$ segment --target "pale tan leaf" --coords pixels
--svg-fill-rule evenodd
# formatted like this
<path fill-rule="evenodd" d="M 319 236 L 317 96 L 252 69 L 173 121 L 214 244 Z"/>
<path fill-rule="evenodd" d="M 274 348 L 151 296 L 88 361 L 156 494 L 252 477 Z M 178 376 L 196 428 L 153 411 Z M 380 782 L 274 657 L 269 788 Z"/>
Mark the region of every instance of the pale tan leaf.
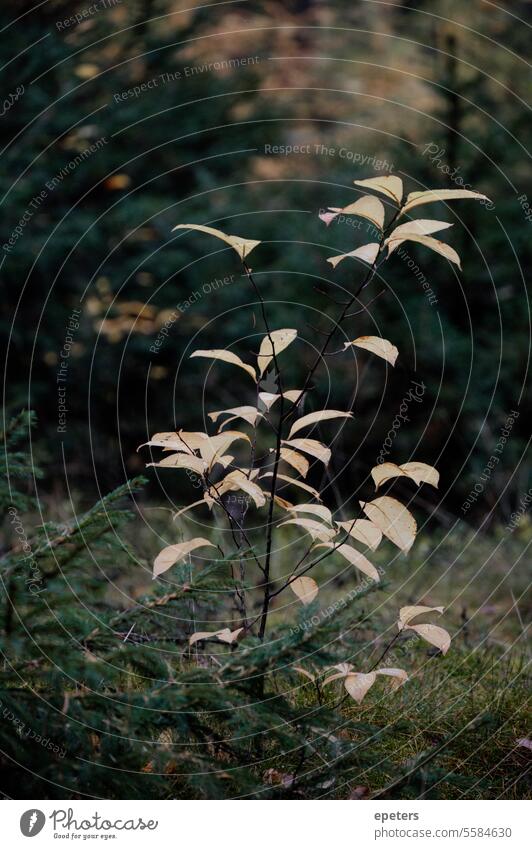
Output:
<path fill-rule="evenodd" d="M 350 412 L 346 412 L 328 409 L 310 413 L 300 418 L 294 422 L 289 433 L 289 439 L 293 437 L 300 430 L 308 426 L 322 421 L 340 418 L 353 418 L 353 414 Z"/>
<path fill-rule="evenodd" d="M 308 605 L 314 600 L 318 593 L 319 588 L 315 580 L 306 576 L 301 576 L 303 577 L 294 578 L 289 585 L 292 590 L 304 605 Z"/>
<path fill-rule="evenodd" d="M 189 224 L 180 224 L 173 228 L 172 232 L 176 230 L 183 229 L 194 230 L 206 233 L 220 239 L 232 247 L 237 253 L 240 259 L 245 259 L 254 248 L 260 244 L 261 241 L 245 239 L 241 237 L 232 235 L 226 235 L 223 231 L 203 225 Z"/>
<path fill-rule="evenodd" d="M 437 488 L 439 480 L 439 474 L 435 468 L 426 464 L 417 462 L 412 462 L 399 465 L 392 463 L 385 463 L 375 466 L 370 472 L 375 483 L 376 489 L 393 478 L 401 476 L 411 478 L 418 486 L 423 482 L 428 483 Z"/>
<path fill-rule="evenodd" d="M 354 673 L 347 675 L 344 681 L 344 686 L 349 694 L 357 703 L 361 703 L 363 699 L 371 687 L 375 683 L 376 677 L 375 671 L 368 673 Z"/>
<path fill-rule="evenodd" d="M 173 515 L 173 519 L 174 521 L 180 516 L 192 509 L 200 505 L 204 506 L 206 502 L 204 496 L 203 498 L 188 505 L 182 508 Z"/>
<path fill-rule="evenodd" d="M 255 370 L 253 367 L 245 363 L 236 355 L 231 352 L 224 349 L 215 349 L 211 350 L 198 350 L 193 352 L 190 356 L 190 358 L 201 357 L 219 360 L 235 365 L 245 370 L 253 379 L 256 383 L 257 378 Z"/>
<path fill-rule="evenodd" d="M 309 485 L 297 479 L 292 478 L 283 474 L 278 474 L 277 479 L 298 487 L 308 492 L 319 501 L 321 501 L 320 495 L 318 491 Z M 271 472 L 267 472 L 260 477 L 262 478 L 271 477 L 273 473 Z"/>
<path fill-rule="evenodd" d="M 310 465 L 309 461 L 300 453 L 289 448 L 282 447 L 280 453 L 281 459 L 283 460 L 294 468 L 304 477 L 307 475 Z"/>
<path fill-rule="evenodd" d="M 400 469 L 412 479 L 416 484 L 427 483 L 437 488 L 439 483 L 439 472 L 432 466 L 421 462 L 414 461 L 400 464 Z"/>
<path fill-rule="evenodd" d="M 292 669 L 305 677 L 312 682 L 316 681 L 315 680 L 315 676 L 314 675 L 303 668 L 299 666 L 293 666 Z"/>
<path fill-rule="evenodd" d="M 203 538 L 194 538 L 194 539 L 165 547 L 155 558 L 153 576 L 156 577 L 163 573 L 178 561 L 183 559 L 189 554 L 197 548 L 206 546 L 211 547 L 215 547 L 210 541 Z"/>
<path fill-rule="evenodd" d="M 406 203 L 402 211 L 403 214 L 420 205 L 427 203 L 441 201 L 447 201 L 470 198 L 470 199 L 489 200 L 486 196 L 475 191 L 459 189 L 440 189 L 436 190 L 429 190 L 418 192 L 413 192 L 408 195 Z"/>
<path fill-rule="evenodd" d="M 430 236 L 419 235 L 414 233 L 404 235 L 401 241 L 413 241 L 429 248 L 441 255 L 461 268 L 460 257 L 452 247 L 445 243 Z M 389 241 L 389 251 L 388 256 L 394 249 L 394 241 Z"/>
<path fill-rule="evenodd" d="M 383 668 L 375 670 L 377 675 L 382 675 L 392 677 L 392 689 L 396 689 L 402 686 L 408 679 L 408 675 L 405 670 L 397 668 Z"/>
<path fill-rule="evenodd" d="M 382 532 L 373 523 L 366 519 L 359 519 L 355 520 L 337 522 L 337 525 L 347 532 L 355 539 L 371 548 L 372 550 L 376 550 L 382 539 Z"/>
<path fill-rule="evenodd" d="M 240 490 L 246 492 L 253 500 L 258 508 L 262 506 L 266 503 L 266 495 L 258 485 L 247 477 L 247 475 L 241 470 L 234 470 L 227 475 L 224 479 L 212 487 L 214 493 L 218 498 L 227 492 Z"/>
<path fill-rule="evenodd" d="M 380 582 L 380 577 L 378 571 L 373 565 L 362 553 L 345 543 L 338 545 L 334 545 L 329 542 L 323 542 L 316 546 L 316 548 L 321 547 L 333 548 L 350 563 L 365 574 L 369 576 L 374 582 Z"/>
<path fill-rule="evenodd" d="M 333 681 L 345 677 L 353 672 L 353 666 L 349 663 L 343 662 L 330 667 L 330 668 L 338 671 L 327 677 L 323 682 L 323 686 L 324 686 Z"/>
<path fill-rule="evenodd" d="M 233 643 L 244 629 L 241 627 L 232 632 L 228 627 L 215 632 L 197 632 L 190 636 L 189 641 L 189 645 L 191 646 L 199 641 L 210 638 L 216 638 L 222 642 L 230 644 Z"/>
<path fill-rule="evenodd" d="M 173 431 L 175 432 L 165 432 L 157 433 L 147 442 L 139 446 L 137 450 L 145 446 L 160 447 L 166 450 L 180 451 L 190 454 L 199 447 L 200 442 L 208 438 L 207 434 L 198 432 Z"/>
<path fill-rule="evenodd" d="M 262 376 L 274 358 L 274 351 L 276 356 L 289 346 L 293 342 L 297 336 L 297 330 L 293 329 L 281 329 L 273 331 L 268 335 L 264 337 L 261 343 L 257 360 L 259 375 Z"/>
<path fill-rule="evenodd" d="M 332 525 L 332 518 L 331 511 L 326 507 L 322 505 L 318 505 L 311 503 L 307 504 L 297 504 L 292 506 L 291 509 L 294 512 L 306 512 L 317 516 Z"/>
<path fill-rule="evenodd" d="M 366 515 L 382 532 L 389 539 L 402 550 L 406 552 L 410 549 L 414 541 L 417 530 L 417 525 L 415 519 L 405 506 L 395 499 L 388 496 L 382 496 L 370 502 L 360 502 Z"/>
<path fill-rule="evenodd" d="M 416 235 L 429 235 L 451 227 L 452 223 L 427 219 L 416 219 L 396 227 L 385 241 L 384 244 L 388 246 L 388 256 L 402 244 L 411 234 Z"/>
<path fill-rule="evenodd" d="M 403 184 L 401 178 L 391 175 L 383 176 L 361 180 L 355 180 L 354 184 L 368 188 L 381 193 L 391 198 L 399 204 L 403 196 Z"/>
<path fill-rule="evenodd" d="M 329 207 L 329 212 L 319 214 L 320 219 L 324 221 L 327 226 L 340 214 L 349 215 L 353 215 L 364 218 L 371 221 L 375 226 L 382 230 L 384 222 L 385 214 L 384 206 L 378 198 L 369 195 L 358 199 L 357 201 L 343 208 Z"/>
<path fill-rule="evenodd" d="M 327 465 L 331 457 L 331 450 L 317 440 L 309 439 L 297 439 L 283 440 L 283 445 L 298 450 L 315 457 L 326 465 Z"/>
<path fill-rule="evenodd" d="M 244 629 L 245 628 L 241 627 L 233 631 L 228 628 L 221 629 L 216 635 L 219 640 L 223 642 L 228 644 L 233 643 Z"/>
<path fill-rule="evenodd" d="M 287 525 L 294 525 L 303 529 L 311 536 L 313 540 L 317 539 L 323 542 L 327 542 L 333 538 L 337 532 L 336 530 L 328 527 L 315 520 L 314 520 L 303 517 L 302 518 L 290 519 L 280 523 L 279 527 Z"/>
<path fill-rule="evenodd" d="M 399 612 L 399 627 L 401 628 L 407 625 L 415 618 L 419 615 L 427 613 L 436 612 L 442 614 L 444 609 L 443 606 L 433 607 L 422 605 L 416 605 L 412 606 L 406 606 L 401 608 Z"/>
<path fill-rule="evenodd" d="M 247 405 L 213 412 L 208 414 L 209 418 L 215 423 L 221 415 L 229 415 L 231 418 L 225 421 L 221 426 L 221 429 L 225 427 L 232 421 L 238 418 L 242 419 L 254 427 L 262 416 L 262 415 L 255 407 Z"/>
<path fill-rule="evenodd" d="M 379 243 L 369 243 L 349 252 L 327 258 L 327 260 L 334 268 L 342 261 L 346 258 L 353 258 L 360 259 L 373 266 L 379 252 Z"/>
<path fill-rule="evenodd" d="M 209 437 L 200 444 L 199 449 L 201 457 L 211 466 L 221 457 L 233 442 L 241 439 L 250 443 L 251 441 L 248 435 L 239 431 L 226 431 Z"/>
<path fill-rule="evenodd" d="M 204 460 L 194 455 L 189 455 L 185 453 L 176 453 L 165 457 L 160 461 L 156 463 L 151 463 L 147 464 L 148 467 L 152 466 L 159 467 L 168 467 L 192 470 L 198 475 L 203 476 L 206 470 L 207 466 Z"/>
<path fill-rule="evenodd" d="M 259 398 L 262 402 L 268 411 L 278 399 L 282 396 L 279 394 L 267 392 L 259 392 Z M 283 391 L 283 397 L 290 402 L 293 403 L 301 396 L 301 390 L 295 389 L 293 390 L 287 390 Z"/>
<path fill-rule="evenodd" d="M 451 638 L 448 632 L 444 629 L 438 626 L 430 624 L 421 624 L 417 625 L 409 625 L 407 630 L 412 630 L 419 634 L 425 640 L 438 648 L 445 656 L 450 646 Z"/>
<path fill-rule="evenodd" d="M 398 354 L 398 349 L 391 343 L 387 340 L 376 336 L 362 336 L 350 342 L 344 343 L 344 350 L 353 346 L 366 350 L 384 359 L 394 367 Z"/>

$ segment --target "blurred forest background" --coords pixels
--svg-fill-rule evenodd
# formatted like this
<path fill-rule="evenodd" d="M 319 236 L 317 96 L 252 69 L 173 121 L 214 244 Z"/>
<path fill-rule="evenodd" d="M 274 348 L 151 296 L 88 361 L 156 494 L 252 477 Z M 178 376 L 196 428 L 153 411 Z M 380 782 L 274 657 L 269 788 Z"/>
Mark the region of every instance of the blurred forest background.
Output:
<path fill-rule="evenodd" d="M 1 191 L 3 205 L 2 336 L 8 339 L 5 400 L 9 413 L 28 407 L 36 411 L 35 457 L 45 472 L 39 490 L 57 501 L 73 494 L 84 504 L 144 469 L 136 448 L 154 431 L 202 425 L 197 401 L 205 369 L 182 361 L 196 333 L 195 347 L 224 347 L 243 337 L 239 354 L 252 350 L 256 304 L 232 252 L 196 235 L 169 232 L 177 222 L 206 223 L 265 242 L 254 254 L 254 269 L 268 297 L 274 326 L 324 325 L 328 303 L 314 287 L 351 286 L 354 272 L 343 265 L 334 274 L 324 260 L 332 251 L 350 250 L 361 236 L 344 222 L 326 229 L 316 214 L 326 205 L 342 206 L 357 198 L 352 180 L 391 173 L 403 176 L 408 190 L 459 186 L 458 179 L 493 198 L 494 209 L 469 201 L 438 212 L 456 222 L 449 240 L 462 256 L 462 275 L 422 249 L 410 248 L 419 272 L 400 259 L 386 265 L 384 287 L 391 290 L 356 321 L 356 334 L 381 331 L 399 347 L 402 361 L 382 396 L 382 367 L 375 361 L 358 378 L 355 405 L 358 445 L 344 447 L 339 488 L 347 497 L 357 476 L 372 467 L 413 378 L 426 384 L 423 403 L 410 405 L 410 423 L 396 434 L 395 457 L 415 456 L 441 468 L 441 493 L 419 497 L 418 504 L 432 519 L 446 528 L 452 524 L 495 449 L 512 409 L 520 412 L 499 462 L 466 515 L 467 522 L 486 528 L 508 520 L 529 485 L 524 459 L 530 422 L 523 394 L 529 351 L 529 314 L 524 270 L 531 262 L 531 222 L 521 195 L 532 197 L 528 153 L 532 132 L 525 101 L 530 89 L 529 67 L 523 59 L 530 44 L 531 3 L 518 1 L 503 9 L 483 2 L 351 2 L 336 0 L 236 0 L 191 8 L 190 2 L 151 0 L 90 4 L 52 0 L 34 8 L 28 1 L 2 5 L 3 26 L 20 17 L 1 42 L 4 98 L 19 91 L 3 114 Z M 330 406 L 342 408 L 352 383 L 353 361 L 340 358 L 317 376 Z M 209 410 L 233 406 L 248 378 L 231 372 L 231 382 L 209 380 Z M 183 479 L 170 473 L 163 481 L 170 498 L 180 501 Z M 58 418 L 58 386 L 66 388 L 66 418 Z M 159 485 L 153 478 L 144 496 L 161 504 Z M 66 380 L 58 380 L 65 341 L 69 352 Z M 12 234 L 25 214 L 21 236 Z M 374 420 L 381 399 L 386 412 Z M 287 156 L 286 145 L 301 147 Z"/>

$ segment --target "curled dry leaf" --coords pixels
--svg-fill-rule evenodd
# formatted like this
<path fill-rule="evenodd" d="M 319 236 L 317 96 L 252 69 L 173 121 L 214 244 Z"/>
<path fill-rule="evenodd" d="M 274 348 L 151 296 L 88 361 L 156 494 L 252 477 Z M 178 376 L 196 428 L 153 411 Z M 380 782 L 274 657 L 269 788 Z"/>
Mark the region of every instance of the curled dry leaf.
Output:
<path fill-rule="evenodd" d="M 331 457 L 331 453 L 330 449 L 317 440 L 311 439 L 296 439 L 282 440 L 283 445 L 303 452 L 309 454 L 327 465 Z"/>
<path fill-rule="evenodd" d="M 303 668 L 299 666 L 293 666 L 292 669 L 305 677 L 312 682 L 316 681 L 315 680 L 315 676 L 314 675 Z"/>
<path fill-rule="evenodd" d="M 350 252 L 343 254 L 327 258 L 327 260 L 334 268 L 342 261 L 346 258 L 353 258 L 360 259 L 373 266 L 379 252 L 379 243 L 369 243 Z"/>
<path fill-rule="evenodd" d="M 189 224 L 180 224 L 173 228 L 172 232 L 181 229 L 186 229 L 198 231 L 211 235 L 223 241 L 234 249 L 237 253 L 240 259 L 245 259 L 254 248 L 260 244 L 261 241 L 245 239 L 241 237 L 232 235 L 226 235 L 223 231 L 203 225 Z"/>
<path fill-rule="evenodd" d="M 410 478 L 418 485 L 424 482 L 432 485 L 437 488 L 439 481 L 439 474 L 435 468 L 427 464 L 418 462 L 412 462 L 399 465 L 392 463 L 385 463 L 375 466 L 370 472 L 375 483 L 376 489 L 393 478 L 401 476 Z"/>
<path fill-rule="evenodd" d="M 407 625 L 415 618 L 419 615 L 427 613 L 436 612 L 442 614 L 444 609 L 443 606 L 433 607 L 422 605 L 415 605 L 411 606 L 407 606 L 400 608 L 399 615 L 398 625 L 400 629 Z"/>
<path fill-rule="evenodd" d="M 382 531 L 367 519 L 358 519 L 356 520 L 337 522 L 337 525 L 358 541 L 368 546 L 375 551 L 382 539 Z"/>
<path fill-rule="evenodd" d="M 241 627 L 232 632 L 228 627 L 214 632 L 195 632 L 189 639 L 189 644 L 190 646 L 204 639 L 211 638 L 216 638 L 222 642 L 229 644 L 234 642 L 237 639 L 239 635 L 245 628 Z"/>
<path fill-rule="evenodd" d="M 256 383 L 257 378 L 255 370 L 253 367 L 243 362 L 241 358 L 231 352 L 224 349 L 213 349 L 211 350 L 198 350 L 193 352 L 190 356 L 190 358 L 194 358 L 198 357 L 207 358 L 224 361 L 224 362 L 236 365 L 246 371 L 253 379 Z"/>
<path fill-rule="evenodd" d="M 339 214 L 348 215 L 353 215 L 364 218 L 371 221 L 375 226 L 382 230 L 384 223 L 385 213 L 384 206 L 378 198 L 369 195 L 358 199 L 357 201 L 343 208 L 329 207 L 328 212 L 320 213 L 319 217 L 328 226 Z"/>
<path fill-rule="evenodd" d="M 297 504 L 292 506 L 291 509 L 294 512 L 306 512 L 317 516 L 328 523 L 332 525 L 332 516 L 330 510 L 323 505 L 318 505 L 311 503 L 306 503 L 302 504 Z"/>
<path fill-rule="evenodd" d="M 283 474 L 278 474 L 277 479 L 298 487 L 308 492 L 315 498 L 319 501 L 321 501 L 320 495 L 318 491 L 309 485 L 297 479 L 292 478 Z M 262 478 L 271 477 L 273 473 L 271 472 L 267 472 L 260 477 Z"/>
<path fill-rule="evenodd" d="M 373 580 L 379 583 L 380 579 L 378 571 L 368 559 L 360 552 L 351 546 L 346 544 L 334 545 L 329 542 L 322 542 L 318 547 L 324 547 L 333 548 L 349 562 Z"/>
<path fill-rule="evenodd" d="M 420 235 L 413 233 L 403 235 L 401 241 L 412 241 L 423 245 L 433 250 L 437 253 L 443 256 L 461 268 L 460 258 L 456 251 L 447 244 L 430 236 Z M 388 244 L 388 255 L 396 248 L 395 242 L 391 240 Z"/>
<path fill-rule="evenodd" d="M 398 177 L 392 175 L 353 181 L 355 185 L 359 185 L 383 194 L 400 204 L 403 196 L 403 185 L 402 180 Z"/>
<path fill-rule="evenodd" d="M 388 256 L 402 244 L 402 242 L 408 239 L 410 235 L 429 235 L 435 233 L 453 226 L 452 223 L 427 219 L 417 219 L 396 227 L 385 241 L 384 244 L 388 246 Z"/>
<path fill-rule="evenodd" d="M 303 529 L 311 536 L 313 540 L 319 540 L 322 542 L 327 542 L 333 538 L 337 533 L 336 529 L 328 527 L 315 520 L 304 518 L 291 519 L 284 521 L 278 526 L 295 525 Z"/>
<path fill-rule="evenodd" d="M 407 197 L 406 203 L 402 210 L 401 215 L 418 206 L 426 203 L 442 201 L 448 201 L 460 199 L 467 199 L 490 200 L 485 195 L 471 190 L 453 189 L 440 189 L 436 190 L 430 190 L 410 193 Z"/>
<path fill-rule="evenodd" d="M 302 477 L 306 477 L 310 466 L 309 461 L 300 453 L 290 448 L 282 447 L 280 453 L 281 459 L 283 460 L 294 468 L 300 473 Z"/>
<path fill-rule="evenodd" d="M 307 414 L 294 422 L 289 433 L 289 439 L 293 437 L 300 430 L 308 426 L 322 421 L 340 418 L 353 418 L 353 413 L 327 409 Z"/>
<path fill-rule="evenodd" d="M 292 590 L 304 605 L 308 605 L 314 600 L 318 593 L 319 589 L 315 580 L 306 576 L 301 576 L 303 577 L 294 578 L 289 585 Z"/>
<path fill-rule="evenodd" d="M 155 578 L 166 571 L 177 562 L 183 559 L 194 550 L 201 547 L 215 547 L 210 541 L 203 538 L 195 538 L 184 542 L 168 546 L 161 551 L 155 559 L 154 563 L 153 576 Z"/>
<path fill-rule="evenodd" d="M 349 694 L 357 703 L 361 703 L 363 699 L 376 680 L 376 672 L 371 672 L 369 673 L 353 673 L 346 676 L 344 682 L 344 687 Z"/>
<path fill-rule="evenodd" d="M 294 505 L 290 502 L 278 495 L 274 495 L 274 500 L 277 505 L 283 509 L 287 510 L 291 510 Z"/>
<path fill-rule="evenodd" d="M 213 412 L 208 414 L 210 419 L 215 423 L 221 415 L 229 415 L 231 418 L 225 421 L 221 426 L 221 429 L 228 425 L 230 421 L 240 418 L 255 427 L 262 415 L 255 407 L 247 405 Z"/>
<path fill-rule="evenodd" d="M 451 638 L 448 632 L 444 629 L 438 626 L 430 624 L 420 624 L 418 625 L 408 625 L 406 629 L 415 631 L 428 642 L 435 646 L 445 655 L 450 646 Z"/>
<path fill-rule="evenodd" d="M 358 347 L 371 352 L 384 359 L 394 367 L 398 354 L 398 349 L 391 343 L 387 340 L 376 336 L 362 336 L 350 342 L 344 343 L 344 350 L 353 346 Z"/>
<path fill-rule="evenodd" d="M 273 331 L 267 336 L 264 337 L 261 343 L 257 360 L 259 372 L 259 376 L 262 376 L 274 358 L 274 351 L 276 356 L 289 346 L 293 342 L 297 336 L 297 330 L 293 329 L 282 329 Z"/>
<path fill-rule="evenodd" d="M 382 532 L 389 539 L 403 551 L 407 552 L 413 544 L 417 530 L 417 525 L 415 519 L 405 506 L 395 499 L 388 496 L 383 496 L 370 502 L 360 502 L 362 508 L 367 516 Z"/>
<path fill-rule="evenodd" d="M 215 496 L 220 497 L 227 492 L 240 490 L 246 492 L 253 500 L 257 508 L 263 506 L 266 502 L 266 495 L 258 484 L 248 478 L 244 471 L 238 469 L 231 472 L 221 481 L 213 487 Z"/>

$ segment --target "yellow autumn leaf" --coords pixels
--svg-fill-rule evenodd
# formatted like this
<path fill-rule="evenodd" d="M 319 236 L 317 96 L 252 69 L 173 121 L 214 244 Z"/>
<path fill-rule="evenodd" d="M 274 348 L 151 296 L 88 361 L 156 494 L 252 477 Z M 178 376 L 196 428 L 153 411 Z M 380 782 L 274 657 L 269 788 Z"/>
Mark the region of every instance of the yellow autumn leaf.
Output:
<path fill-rule="evenodd" d="M 168 569 L 177 562 L 183 559 L 193 551 L 200 547 L 215 547 L 210 541 L 203 538 L 195 538 L 184 542 L 168 546 L 163 549 L 155 559 L 154 563 L 153 578 L 157 577 Z"/>
<path fill-rule="evenodd" d="M 358 519 L 354 521 L 343 521 L 337 522 L 337 525 L 358 541 L 368 546 L 375 551 L 382 539 L 382 531 L 367 519 Z"/>
<path fill-rule="evenodd" d="M 296 504 L 291 507 L 292 512 L 305 512 L 317 516 L 327 523 L 332 524 L 332 518 L 331 511 L 323 505 L 319 505 L 311 503 L 307 504 Z"/>
<path fill-rule="evenodd" d="M 333 538 L 337 532 L 336 530 L 326 526 L 315 520 L 303 517 L 302 518 L 290 519 L 280 523 L 279 527 L 290 525 L 294 525 L 303 529 L 311 536 L 313 540 L 317 539 L 323 542 L 327 542 Z"/>
<path fill-rule="evenodd" d="M 292 590 L 304 605 L 308 605 L 314 600 L 318 593 L 319 588 L 315 580 L 306 576 L 301 576 L 303 577 L 294 578 L 289 585 Z"/>
<path fill-rule="evenodd" d="M 294 479 L 286 475 L 282 474 L 278 474 L 277 479 L 300 488 L 308 492 L 315 498 L 319 501 L 321 501 L 320 495 L 318 491 L 309 485 L 297 479 Z M 267 472 L 262 475 L 261 479 L 269 477 L 272 477 L 273 473 L 271 472 Z"/>
<path fill-rule="evenodd" d="M 410 478 L 418 485 L 424 482 L 428 483 L 437 488 L 439 480 L 439 474 L 435 468 L 427 464 L 416 462 L 407 463 L 399 465 L 389 462 L 374 466 L 371 472 L 372 477 L 375 483 L 376 489 L 393 478 L 402 476 Z"/>
<path fill-rule="evenodd" d="M 371 672 L 369 673 L 352 673 L 346 676 L 344 680 L 344 687 L 349 694 L 357 703 L 361 703 L 363 699 L 371 687 L 375 683 L 376 677 L 376 672 Z"/>
<path fill-rule="evenodd" d="M 417 219 L 398 226 L 392 232 L 389 237 L 385 240 L 384 245 L 388 245 L 388 256 L 395 250 L 411 235 L 429 235 L 451 227 L 452 223 L 427 219 Z"/>
<path fill-rule="evenodd" d="M 241 237 L 232 235 L 226 235 L 223 231 L 203 225 L 189 224 L 180 224 L 173 228 L 172 232 L 181 229 L 185 229 L 199 231 L 213 236 L 221 240 L 231 246 L 237 253 L 240 259 L 245 259 L 254 248 L 260 244 L 261 241 L 245 239 Z"/>
<path fill-rule="evenodd" d="M 207 433 L 196 432 L 174 431 L 172 432 L 166 432 L 156 433 L 148 442 L 144 443 L 138 447 L 137 451 L 144 446 L 160 447 L 166 450 L 181 451 L 185 453 L 192 454 L 194 450 L 198 449 L 201 442 L 208 438 Z"/>
<path fill-rule="evenodd" d="M 189 645 L 191 646 L 201 640 L 208 638 L 216 638 L 222 642 L 230 644 L 233 643 L 244 629 L 241 627 L 232 632 L 228 627 L 214 632 L 195 632 L 189 639 Z"/>
<path fill-rule="evenodd" d="M 362 336 L 350 342 L 344 343 L 344 351 L 348 348 L 354 346 L 368 351 L 384 359 L 394 367 L 399 352 L 397 348 L 389 341 L 380 337 L 374 336 Z"/>
<path fill-rule="evenodd" d="M 435 646 L 445 655 L 450 647 L 451 638 L 448 632 L 444 629 L 438 626 L 430 624 L 408 625 L 407 630 L 412 630 L 419 634 L 424 639 L 431 644 Z"/>
<path fill-rule="evenodd" d="M 382 668 L 375 670 L 376 675 L 380 675 L 387 676 L 392 678 L 392 689 L 396 689 L 402 686 L 408 679 L 408 675 L 405 670 L 398 668 L 393 668 Z"/>
<path fill-rule="evenodd" d="M 343 208 L 329 207 L 327 212 L 319 214 L 319 218 L 326 223 L 327 227 L 339 214 L 348 215 L 353 215 L 364 218 L 371 221 L 375 226 L 382 230 L 384 223 L 385 213 L 384 206 L 378 198 L 369 195 L 358 199 L 357 201 Z"/>
<path fill-rule="evenodd" d="M 346 258 L 351 258 L 360 259 L 373 266 L 379 252 L 379 243 L 369 243 L 349 252 L 327 258 L 327 261 L 335 268 L 342 261 Z"/>
<path fill-rule="evenodd" d="M 154 463 L 148 463 L 146 466 L 178 468 L 191 470 L 202 477 L 208 467 L 204 460 L 198 457 L 184 453 L 176 453 L 165 457 L 161 461 Z"/>
<path fill-rule="evenodd" d="M 443 606 L 433 607 L 422 605 L 415 605 L 411 606 L 406 606 L 401 608 L 399 612 L 399 618 L 398 625 L 400 629 L 407 625 L 415 618 L 419 615 L 435 612 L 442 614 L 444 609 Z"/>
<path fill-rule="evenodd" d="M 400 241 L 413 241 L 429 248 L 441 255 L 461 268 L 460 258 L 456 251 L 447 244 L 430 236 L 420 235 L 413 233 L 404 236 Z M 394 250 L 394 241 L 390 241 L 388 247 L 389 248 L 388 255 Z"/>
<path fill-rule="evenodd" d="M 276 356 L 288 347 L 294 341 L 297 336 L 297 330 L 293 329 L 281 329 L 273 331 L 268 335 L 264 337 L 261 343 L 257 359 L 257 363 L 259 371 L 259 376 L 262 376 L 274 358 L 274 352 Z"/>
<path fill-rule="evenodd" d="M 214 349 L 210 350 L 198 350 L 193 352 L 190 356 L 190 358 L 203 357 L 223 361 L 227 363 L 233 364 L 245 370 L 253 379 L 256 383 L 257 376 L 254 368 L 241 360 L 241 358 L 231 352 L 224 349 Z"/>
<path fill-rule="evenodd" d="M 307 475 L 310 465 L 309 461 L 300 453 L 290 448 L 282 447 L 280 453 L 281 459 L 294 468 L 304 477 Z"/>
<path fill-rule="evenodd" d="M 391 175 L 386 176 L 381 176 L 374 178 L 370 178 L 362 180 L 355 180 L 353 184 L 362 186 L 384 194 L 400 204 L 403 196 L 403 184 L 401 178 Z"/>
<path fill-rule="evenodd" d="M 297 439 L 283 440 L 283 445 L 311 455 L 322 462 L 327 465 L 331 457 L 331 453 L 330 449 L 317 440 L 311 439 Z"/>
<path fill-rule="evenodd" d="M 231 417 L 222 423 L 221 428 L 222 429 L 227 426 L 230 422 L 240 418 L 253 426 L 256 426 L 257 422 L 263 415 L 255 407 L 248 405 L 244 406 L 236 407 L 209 413 L 208 416 L 215 423 L 222 415 L 228 415 Z"/>
<path fill-rule="evenodd" d="M 449 201 L 461 199 L 467 199 L 490 200 L 485 195 L 471 190 L 459 189 L 439 189 L 437 190 L 429 190 L 410 193 L 407 197 L 406 203 L 401 214 L 403 214 L 420 205 L 427 203 L 442 201 Z"/>
<path fill-rule="evenodd" d="M 415 540 L 417 525 L 415 519 L 405 506 L 395 499 L 388 496 L 382 496 L 370 502 L 360 502 L 362 508 L 367 517 L 398 547 L 403 551 L 408 552 Z"/>
<path fill-rule="evenodd" d="M 259 398 L 264 405 L 264 406 L 268 412 L 275 402 L 281 398 L 281 394 L 266 392 L 259 392 Z M 301 396 L 301 390 L 296 389 L 294 390 L 287 390 L 283 391 L 283 398 L 293 403 Z"/>
<path fill-rule="evenodd" d="M 376 582 L 380 582 L 380 577 L 378 571 L 373 565 L 362 553 L 345 543 L 338 545 L 334 545 L 329 542 L 323 542 L 316 546 L 316 548 L 327 547 L 332 548 L 342 556 L 350 563 L 369 577 Z"/>
<path fill-rule="evenodd" d="M 353 414 L 350 412 L 346 412 L 327 409 L 329 410 L 322 410 L 310 413 L 300 418 L 294 422 L 289 433 L 289 439 L 293 437 L 298 431 L 310 425 L 323 421 L 341 418 L 353 418 Z"/>

